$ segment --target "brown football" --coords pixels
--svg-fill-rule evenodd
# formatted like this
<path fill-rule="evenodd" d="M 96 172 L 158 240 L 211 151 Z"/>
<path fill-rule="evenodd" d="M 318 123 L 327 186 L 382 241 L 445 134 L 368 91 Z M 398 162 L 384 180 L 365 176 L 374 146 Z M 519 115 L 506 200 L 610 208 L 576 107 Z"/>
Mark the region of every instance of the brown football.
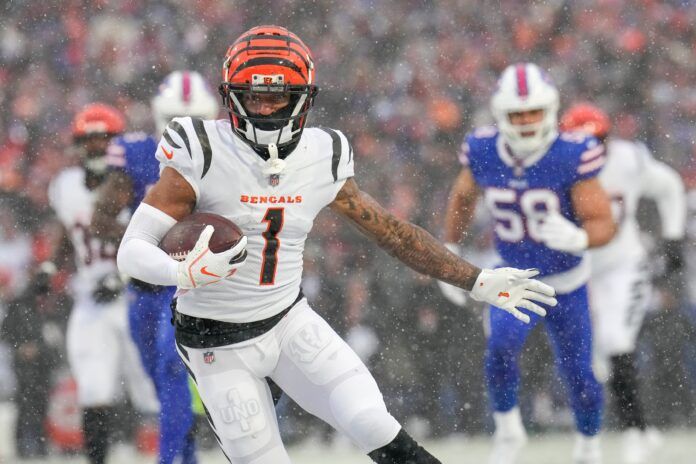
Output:
<path fill-rule="evenodd" d="M 181 261 L 185 259 L 188 253 L 192 250 L 205 226 L 211 225 L 215 228 L 209 243 L 210 250 L 215 253 L 226 251 L 238 243 L 243 234 L 240 228 L 231 221 L 222 216 L 212 213 L 197 212 L 187 216 L 172 227 L 163 238 L 159 246 L 174 259 Z"/>

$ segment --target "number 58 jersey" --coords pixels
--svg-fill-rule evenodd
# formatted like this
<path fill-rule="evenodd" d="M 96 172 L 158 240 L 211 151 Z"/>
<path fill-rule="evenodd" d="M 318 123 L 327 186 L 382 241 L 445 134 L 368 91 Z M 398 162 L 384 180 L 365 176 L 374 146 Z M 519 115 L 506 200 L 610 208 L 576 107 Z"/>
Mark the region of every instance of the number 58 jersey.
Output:
<path fill-rule="evenodd" d="M 522 160 L 513 157 L 496 128 L 479 128 L 468 137 L 462 146 L 460 161 L 469 168 L 477 184 L 483 193 L 485 204 L 495 220 L 495 246 L 506 265 L 519 268 L 538 268 L 542 277 L 562 292 L 571 290 L 583 284 L 589 276 L 589 265 L 581 256 L 550 249 L 540 240 L 539 229 L 549 212 L 555 211 L 579 225 L 572 206 L 571 190 L 576 183 L 596 176 L 605 162 L 604 149 L 595 138 L 578 134 L 560 134 L 545 153 Z"/>
<path fill-rule="evenodd" d="M 334 199 L 346 180 L 353 175 L 353 155 L 346 138 L 341 132 L 332 129 L 306 128 L 295 150 L 285 158 L 285 167 L 278 176 L 268 172 L 267 163 L 253 149 L 234 134 L 227 120 L 203 120 L 186 117 L 173 119 L 165 130 L 156 152 L 161 168 L 172 167 L 187 180 L 196 194 L 196 211 L 219 214 L 236 223 L 248 238 L 246 263 L 229 279 L 187 291 L 178 298 L 177 309 L 181 312 L 193 316 L 230 322 L 249 322 L 271 317 L 289 306 L 299 296 L 305 242 L 317 214 Z"/>

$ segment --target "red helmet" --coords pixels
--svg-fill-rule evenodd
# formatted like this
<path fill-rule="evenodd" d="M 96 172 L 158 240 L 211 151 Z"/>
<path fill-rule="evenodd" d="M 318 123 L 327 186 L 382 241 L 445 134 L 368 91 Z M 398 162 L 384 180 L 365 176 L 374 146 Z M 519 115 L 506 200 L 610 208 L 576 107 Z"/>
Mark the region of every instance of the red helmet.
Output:
<path fill-rule="evenodd" d="M 561 116 L 560 127 L 561 131 L 582 131 L 590 134 L 600 139 L 606 138 L 612 126 L 609 118 L 605 112 L 598 107 L 589 103 L 577 103 L 570 108 Z"/>
<path fill-rule="evenodd" d="M 80 138 L 97 134 L 116 135 L 122 133 L 125 129 L 125 119 L 122 113 L 115 108 L 109 105 L 101 103 L 93 103 L 86 106 L 80 111 L 75 116 L 72 123 L 72 132 L 73 138 Z"/>
<path fill-rule="evenodd" d="M 228 108 L 233 130 L 261 156 L 267 159 L 269 145 L 276 145 L 280 158 L 287 156 L 298 143 L 305 125 L 307 114 L 312 106 L 318 89 L 315 83 L 315 70 L 311 51 L 296 35 L 285 28 L 277 26 L 257 26 L 243 33 L 228 49 L 223 66 L 223 81 L 219 89 L 224 105 Z M 263 115 L 248 111 L 244 103 L 254 98 L 270 98 L 270 96 L 278 97 L 279 101 L 287 99 L 289 103 L 271 114 Z"/>

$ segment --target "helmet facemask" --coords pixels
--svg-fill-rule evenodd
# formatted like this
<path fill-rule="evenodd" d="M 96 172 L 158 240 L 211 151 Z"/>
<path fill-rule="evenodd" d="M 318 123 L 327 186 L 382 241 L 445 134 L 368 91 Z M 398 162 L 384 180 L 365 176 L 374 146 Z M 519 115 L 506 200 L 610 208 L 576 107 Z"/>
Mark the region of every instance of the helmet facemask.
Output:
<path fill-rule="evenodd" d="M 548 107 L 534 108 L 528 110 L 518 111 L 508 111 L 505 116 L 501 117 L 498 121 L 499 128 L 503 136 L 515 155 L 521 158 L 533 155 L 546 148 L 551 140 L 556 136 L 557 115 L 557 110 Z M 538 121 L 527 123 L 513 123 L 516 113 L 532 112 L 530 111 L 541 111 L 541 117 Z"/>
<path fill-rule="evenodd" d="M 107 154 L 107 148 L 111 138 L 116 134 L 102 133 L 91 134 L 75 137 L 73 141 L 72 151 L 79 159 L 87 174 L 88 178 L 99 183 L 106 175 L 108 169 Z"/>
<path fill-rule="evenodd" d="M 291 153 L 298 143 L 305 125 L 307 115 L 314 102 L 314 98 L 318 91 L 317 87 L 312 85 L 283 85 L 283 75 L 271 76 L 253 75 L 251 84 L 235 84 L 223 83 L 220 87 L 220 92 L 229 111 L 232 122 L 233 130 L 257 152 L 264 159 L 268 158 L 268 147 L 271 143 L 276 145 L 281 159 Z M 288 104 L 268 115 L 259 114 L 250 111 L 245 103 L 248 99 L 261 98 L 270 96 L 284 97 L 288 98 Z M 267 83 L 257 83 L 265 79 Z M 269 79 L 276 83 L 269 83 Z"/>

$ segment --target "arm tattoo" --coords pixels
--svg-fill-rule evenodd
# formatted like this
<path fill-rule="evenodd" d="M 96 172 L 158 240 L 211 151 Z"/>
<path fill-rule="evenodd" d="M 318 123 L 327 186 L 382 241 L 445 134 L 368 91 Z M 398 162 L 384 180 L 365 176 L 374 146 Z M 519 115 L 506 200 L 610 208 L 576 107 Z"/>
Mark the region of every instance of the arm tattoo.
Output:
<path fill-rule="evenodd" d="M 468 290 L 472 288 L 479 273 L 480 269 L 450 252 L 437 240 L 425 230 L 409 222 L 400 220 L 387 211 L 369 195 L 359 190 L 354 180 L 349 179 L 339 193 L 332 205 L 333 209 L 347 217 L 364 233 L 375 240 L 380 247 L 412 268 L 419 272 L 461 287 Z"/>

